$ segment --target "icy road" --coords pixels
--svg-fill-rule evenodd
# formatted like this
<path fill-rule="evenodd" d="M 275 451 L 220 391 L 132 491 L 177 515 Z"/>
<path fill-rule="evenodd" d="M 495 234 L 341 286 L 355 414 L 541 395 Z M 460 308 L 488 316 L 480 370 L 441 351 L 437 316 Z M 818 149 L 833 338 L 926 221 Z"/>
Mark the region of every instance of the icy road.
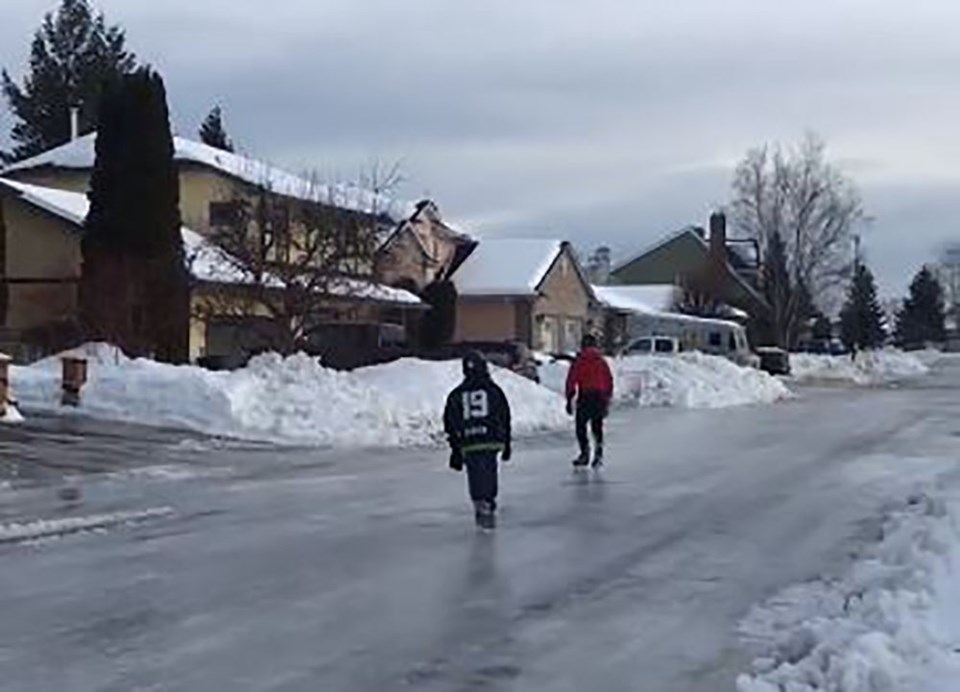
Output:
<path fill-rule="evenodd" d="M 623 410 L 615 416 L 610 430 L 609 464 L 602 476 L 575 477 L 570 473 L 571 440 L 558 437 L 520 443 L 503 478 L 501 526 L 495 535 L 477 535 L 465 499 L 464 478 L 447 470 L 440 450 L 358 453 L 223 445 L 172 434 L 98 429 L 77 434 L 76 423 L 40 425 L 38 430 L 0 431 L 0 464 L 30 481 L 0 490 L 0 688 L 6 692 L 97 691 L 535 690 L 688 692 L 733 690 L 735 675 L 747 668 L 754 651 L 736 635 L 737 624 L 751 606 L 790 584 L 842 570 L 858 543 L 875 538 L 877 517 L 890 498 L 903 499 L 917 483 L 956 483 L 960 454 L 960 364 L 953 360 L 923 379 L 894 388 L 802 390 L 799 399 L 772 406 L 711 411 Z M 66 505 L 57 498 L 58 475 L 84 471 L 82 504 Z"/>

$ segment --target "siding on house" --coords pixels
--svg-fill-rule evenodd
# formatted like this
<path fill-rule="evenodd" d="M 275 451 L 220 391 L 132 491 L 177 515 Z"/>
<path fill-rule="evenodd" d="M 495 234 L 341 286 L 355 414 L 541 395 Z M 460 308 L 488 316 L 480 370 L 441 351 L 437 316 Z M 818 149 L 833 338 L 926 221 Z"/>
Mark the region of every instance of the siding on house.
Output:
<path fill-rule="evenodd" d="M 614 269 L 611 273 L 612 283 L 625 285 L 674 284 L 683 276 L 699 271 L 705 261 L 707 253 L 702 241 L 694 237 L 691 232 L 682 235 L 623 265 Z"/>
<path fill-rule="evenodd" d="M 517 307 L 514 300 L 506 298 L 504 299 L 478 300 L 461 300 L 458 306 L 456 327 L 454 341 L 509 341 L 517 338 Z"/>
<path fill-rule="evenodd" d="M 26 204 L 12 195 L 0 193 L 0 203 L 2 207 L 3 257 L 2 277 L 4 305 L 3 310 L 3 327 L 20 330 L 75 317 L 78 305 L 78 287 L 81 263 L 79 237 L 71 224 Z"/>

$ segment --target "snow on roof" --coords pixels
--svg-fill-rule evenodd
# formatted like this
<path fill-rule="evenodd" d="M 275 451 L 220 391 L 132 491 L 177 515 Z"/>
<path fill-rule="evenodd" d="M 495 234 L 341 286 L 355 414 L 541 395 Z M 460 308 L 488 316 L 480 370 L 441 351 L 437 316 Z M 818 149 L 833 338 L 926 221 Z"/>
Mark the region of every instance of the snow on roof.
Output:
<path fill-rule="evenodd" d="M 245 284 L 254 282 L 252 273 L 238 264 L 226 251 L 189 228 L 182 227 L 181 232 L 186 256 L 191 274 L 198 280 L 218 283 Z M 79 226 L 83 224 L 89 209 L 89 200 L 85 194 L 38 186 L 0 178 L 0 186 L 14 190 L 22 200 Z M 357 279 L 343 279 L 330 287 L 330 294 L 392 303 L 415 304 L 422 303 L 417 296 L 407 291 Z M 267 285 L 282 286 L 280 279 L 267 279 Z"/>
<path fill-rule="evenodd" d="M 6 187 L 18 193 L 19 197 L 25 201 L 48 212 L 66 219 L 78 225 L 82 225 L 88 212 L 89 202 L 86 195 L 62 190 L 26 184 L 0 177 L 0 186 Z"/>
<path fill-rule="evenodd" d="M 594 293 L 604 306 L 617 310 L 648 316 L 675 320 L 689 323 L 734 325 L 738 323 L 718 318 L 705 318 L 676 312 L 675 305 L 678 287 L 671 284 L 658 285 L 610 286 L 593 286 Z"/>
<path fill-rule="evenodd" d="M 606 306 L 614 309 L 640 313 L 656 313 L 670 311 L 675 305 L 677 293 L 677 286 L 670 284 L 655 285 L 605 286 L 593 286 L 594 291 L 600 301 Z"/>
<path fill-rule="evenodd" d="M 525 239 L 496 239 L 481 239 L 478 245 L 454 274 L 453 280 L 460 295 L 534 295 L 562 250 L 563 242 L 559 240 Z"/>
<path fill-rule="evenodd" d="M 412 203 L 395 200 L 359 187 L 345 184 L 329 185 L 284 171 L 269 164 L 180 137 L 174 137 L 174 157 L 176 161 L 193 163 L 209 167 L 253 185 L 262 186 L 280 195 L 318 202 L 345 209 L 385 215 L 395 221 L 406 219 L 416 211 Z M 96 133 L 91 133 L 61 146 L 9 166 L 1 172 L 6 173 L 46 166 L 76 169 L 90 169 L 94 166 Z"/>

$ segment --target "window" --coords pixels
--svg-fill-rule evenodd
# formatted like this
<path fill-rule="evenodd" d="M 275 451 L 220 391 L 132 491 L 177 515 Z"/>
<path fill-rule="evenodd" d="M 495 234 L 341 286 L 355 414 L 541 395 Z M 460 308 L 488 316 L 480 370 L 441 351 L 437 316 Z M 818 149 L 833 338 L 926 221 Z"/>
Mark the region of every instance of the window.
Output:
<path fill-rule="evenodd" d="M 651 339 L 637 339 L 631 346 L 629 350 L 630 353 L 651 353 L 653 345 Z"/>
<path fill-rule="evenodd" d="M 577 320 L 568 320 L 565 322 L 564 345 L 564 351 L 574 352 L 578 349 L 581 338 L 581 323 Z"/>
<path fill-rule="evenodd" d="M 737 351 L 737 342 L 736 337 L 734 332 L 729 333 L 729 347 L 728 345 L 730 351 Z"/>
<path fill-rule="evenodd" d="M 670 339 L 666 339 L 663 338 L 655 340 L 655 351 L 658 353 L 675 353 L 674 342 Z"/>
<path fill-rule="evenodd" d="M 708 343 L 710 347 L 720 348 L 722 344 L 722 334 L 719 332 L 711 332 L 708 337 Z"/>
<path fill-rule="evenodd" d="M 239 201 L 234 200 L 223 202 L 210 202 L 208 206 L 209 220 L 211 227 L 224 226 L 235 226 L 241 221 L 241 205 Z"/>

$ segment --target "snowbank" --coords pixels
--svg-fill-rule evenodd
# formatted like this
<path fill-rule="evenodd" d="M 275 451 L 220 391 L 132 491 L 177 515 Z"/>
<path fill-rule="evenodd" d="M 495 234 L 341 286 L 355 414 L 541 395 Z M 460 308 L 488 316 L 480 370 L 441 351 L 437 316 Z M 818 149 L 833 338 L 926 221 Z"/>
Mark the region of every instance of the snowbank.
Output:
<path fill-rule="evenodd" d="M 143 359 L 131 360 L 111 347 L 102 344 L 83 347 L 89 359 L 89 381 L 83 391 L 83 404 L 78 414 L 119 421 L 194 430 L 208 434 L 285 443 L 348 446 L 388 446 L 426 444 L 442 436 L 442 411 L 446 395 L 460 380 L 460 362 L 431 362 L 408 360 L 347 373 L 324 368 L 314 359 L 300 354 L 286 359 L 274 354 L 255 357 L 246 368 L 232 372 L 212 372 L 192 366 L 171 366 Z M 562 428 L 567 424 L 560 396 L 510 372 L 497 369 L 493 375 L 511 400 L 517 434 Z M 26 368 L 13 368 L 12 377 L 21 404 L 28 409 L 64 412 L 60 405 L 60 363 L 55 357 Z"/>
<path fill-rule="evenodd" d="M 755 660 L 752 673 L 739 676 L 737 692 L 812 692 L 822 690 L 849 692 L 945 691 L 960 689 L 960 663 L 955 650 L 960 641 L 960 572 L 959 506 L 920 496 L 885 521 L 882 541 L 869 549 L 844 578 L 834 581 L 822 581 L 790 588 L 754 611 L 741 624 L 741 633 L 749 640 L 768 645 L 765 657 Z"/>
<path fill-rule="evenodd" d="M 861 385 L 877 384 L 924 375 L 929 371 L 928 365 L 916 355 L 893 349 L 860 352 L 854 362 L 849 356 L 838 356 L 797 353 L 791 354 L 790 359 L 792 378 L 804 381 L 833 381 L 850 382 Z"/>
<path fill-rule="evenodd" d="M 686 353 L 673 356 L 632 356 L 609 360 L 614 376 L 616 402 L 621 403 L 636 403 L 643 406 L 668 406 L 690 408 L 714 408 L 759 403 L 769 403 L 792 396 L 782 382 L 762 371 L 738 366 L 725 358 L 697 353 Z M 569 362 L 555 362 L 540 367 L 543 384 L 557 392 L 563 392 Z"/>

